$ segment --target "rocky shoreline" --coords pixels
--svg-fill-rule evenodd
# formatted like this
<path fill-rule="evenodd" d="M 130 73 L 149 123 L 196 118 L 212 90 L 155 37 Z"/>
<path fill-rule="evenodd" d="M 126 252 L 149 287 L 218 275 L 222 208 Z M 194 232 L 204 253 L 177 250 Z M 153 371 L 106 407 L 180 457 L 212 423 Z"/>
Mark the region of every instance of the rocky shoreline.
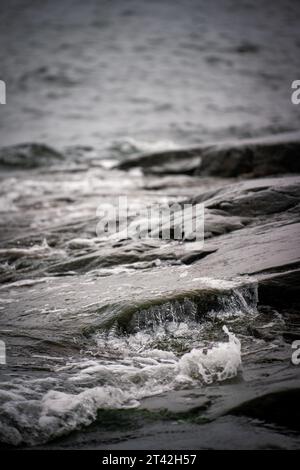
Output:
<path fill-rule="evenodd" d="M 285 447 L 294 446 L 300 432 L 292 407 L 299 389 L 299 367 L 291 363 L 291 343 L 299 337 L 300 195 L 300 138 L 298 133 L 183 150 L 182 149 L 111 160 L 109 167 L 90 150 L 79 149 L 71 155 L 38 145 L 15 146 L 0 152 L 1 179 L 0 298 L 2 335 L 7 344 L 8 367 L 1 366 L 7 390 L 18 374 L 32 377 L 40 369 L 41 376 L 59 377 L 58 366 L 41 357 L 56 357 L 59 364 L 82 357 L 83 351 L 91 350 L 95 358 L 107 357 L 111 368 L 115 351 L 104 357 L 95 344 L 95 335 L 104 332 L 110 338 L 134 337 L 139 332 L 156 331 L 157 325 L 190 321 L 205 325 L 203 346 L 216 343 L 225 339 L 220 326 L 229 321 L 233 332 L 242 342 L 243 373 L 232 383 L 201 388 L 200 397 L 191 398 L 198 388 L 189 383 L 188 391 L 165 389 L 153 399 L 149 390 L 140 400 L 140 408 L 150 414 L 167 409 L 169 420 L 184 419 L 202 435 L 204 428 L 227 416 L 260 420 L 262 428 L 275 425 L 274 432 L 286 433 Z M 97 207 L 121 193 L 128 195 L 131 202 L 139 207 L 164 200 L 180 204 L 205 204 L 204 246 L 199 241 L 150 239 L 99 239 L 95 232 Z M 16 414 L 12 415 L 5 393 L 1 391 L 3 427 L 1 437 L 8 444 L 37 443 L 22 426 Z M 175 338 L 165 333 L 159 347 L 180 357 L 197 345 L 194 339 L 179 352 L 169 346 Z M 83 447 L 90 447 L 96 431 L 93 426 L 81 435 Z M 95 420 L 79 420 L 77 424 L 66 429 L 65 435 Z M 122 431 L 114 428 L 125 448 L 133 444 Z M 78 444 L 78 435 L 70 435 L 59 446 Z M 65 433 L 60 431 L 49 432 L 43 442 Z M 253 446 L 259 445 L 252 434 L 250 420 L 247 424 Z M 277 441 L 271 431 L 265 444 Z M 71 388 L 68 393 L 78 394 L 84 389 Z M 287 410 L 286 415 L 276 412 L 279 405 Z M 162 416 L 155 417 L 155 426 L 159 426 Z M 104 445 L 103 430 L 100 439 L 99 448 Z M 147 437 L 149 423 L 146 418 L 145 433 Z M 182 435 L 190 432 L 186 423 Z M 132 442 L 140 442 L 135 432 Z M 169 423 L 161 422 L 162 429 Z M 53 387 L 60 390 L 61 384 Z"/>

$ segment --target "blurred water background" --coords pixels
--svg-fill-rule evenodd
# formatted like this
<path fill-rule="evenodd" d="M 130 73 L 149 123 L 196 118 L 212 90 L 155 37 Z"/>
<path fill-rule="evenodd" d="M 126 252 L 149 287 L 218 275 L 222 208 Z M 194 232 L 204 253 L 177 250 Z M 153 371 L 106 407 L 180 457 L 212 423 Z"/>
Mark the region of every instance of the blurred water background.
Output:
<path fill-rule="evenodd" d="M 221 1 L 181 0 L 125 0 L 62 0 L 2 0 L 0 8 L 0 78 L 7 83 L 7 105 L 0 108 L 0 137 L 2 145 L 24 142 L 40 141 L 59 146 L 72 144 L 93 145 L 99 148 L 114 142 L 120 143 L 129 138 L 168 147 L 173 144 L 190 144 L 233 137 L 255 136 L 296 129 L 299 121 L 299 107 L 291 105 L 291 82 L 299 77 L 300 35 L 300 3 L 292 1 L 225 0 Z"/>

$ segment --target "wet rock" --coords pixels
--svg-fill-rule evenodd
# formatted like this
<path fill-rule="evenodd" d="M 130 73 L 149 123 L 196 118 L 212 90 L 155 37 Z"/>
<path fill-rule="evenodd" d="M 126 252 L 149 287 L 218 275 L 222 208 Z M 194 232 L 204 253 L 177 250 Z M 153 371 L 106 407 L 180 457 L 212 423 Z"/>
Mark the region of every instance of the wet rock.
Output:
<path fill-rule="evenodd" d="M 230 313 L 243 311 L 248 313 L 255 311 L 257 300 L 257 284 L 248 280 L 227 281 L 207 278 L 195 278 L 194 264 L 190 267 L 185 266 L 158 268 L 154 268 L 150 271 L 132 273 L 129 277 L 127 273 L 100 278 L 91 278 L 83 276 L 72 276 L 44 278 L 25 283 L 21 281 L 5 285 L 0 288 L 2 298 L 11 299 L 5 305 L 5 310 L 1 311 L 1 328 L 11 329 L 14 325 L 18 325 L 18 331 L 14 330 L 14 335 L 31 337 L 43 341 L 50 338 L 56 341 L 66 341 L 84 343 L 94 332 L 108 330 L 117 322 L 122 331 L 135 331 L 137 325 L 145 326 L 169 319 L 183 319 L 188 317 L 197 321 L 210 312 Z M 22 303 L 17 301 L 22 295 Z"/>
<path fill-rule="evenodd" d="M 252 177 L 273 176 L 271 175 L 300 173 L 300 135 L 297 133 L 291 135 L 289 134 L 275 137 L 245 140 L 231 144 L 224 144 L 209 148 L 202 153 L 201 166 L 196 170 L 196 174 L 207 175 L 215 175 L 225 177 L 248 176 Z"/>
<path fill-rule="evenodd" d="M 148 173 L 160 175 L 167 174 L 193 174 L 201 163 L 201 159 L 202 149 L 192 149 L 190 150 L 183 150 L 158 152 L 153 154 L 141 155 L 137 157 L 126 159 L 120 162 L 117 167 L 122 170 L 128 170 L 137 167 L 141 167 L 146 175 Z"/>
<path fill-rule="evenodd" d="M 28 169 L 43 166 L 47 166 L 53 163 L 58 162 L 63 159 L 63 155 L 59 152 L 48 146 L 43 144 L 31 143 L 23 144 L 0 148 L 0 167 L 24 169 Z"/>
<path fill-rule="evenodd" d="M 212 253 L 218 250 L 217 249 L 212 247 L 209 249 L 204 249 L 200 250 L 192 251 L 183 255 L 181 258 L 182 263 L 188 265 L 200 260 Z"/>
<path fill-rule="evenodd" d="M 163 394 L 158 397 L 149 397 L 142 400 L 141 408 L 152 411 L 169 412 L 174 413 L 174 415 L 185 415 L 187 414 L 196 415 L 200 412 L 207 409 L 211 402 L 202 391 L 186 390 L 176 390 L 171 393 L 173 394 L 167 393 Z"/>
<path fill-rule="evenodd" d="M 202 243 L 190 242 L 185 245 L 169 243 L 161 246 L 153 245 L 142 242 L 144 241 L 127 240 L 124 245 L 111 247 L 106 247 L 97 250 L 92 253 L 82 255 L 76 257 L 72 260 L 67 260 L 50 264 L 46 269 L 50 273 L 76 272 L 81 273 L 88 272 L 95 269 L 111 267 L 121 265 L 132 266 L 134 269 L 134 263 L 138 263 L 138 268 L 141 263 L 155 261 L 168 261 L 172 264 L 175 263 L 191 264 L 198 260 L 203 258 L 216 251 L 217 247 L 210 247 L 209 249 L 203 248 Z"/>

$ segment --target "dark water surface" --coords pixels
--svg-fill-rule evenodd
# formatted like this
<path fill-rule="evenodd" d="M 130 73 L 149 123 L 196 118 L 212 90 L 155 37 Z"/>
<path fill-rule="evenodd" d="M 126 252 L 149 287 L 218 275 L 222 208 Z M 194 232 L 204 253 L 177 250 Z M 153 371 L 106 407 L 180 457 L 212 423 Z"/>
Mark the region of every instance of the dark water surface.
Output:
<path fill-rule="evenodd" d="M 299 133 L 299 107 L 290 104 L 290 83 L 299 77 L 300 35 L 300 3 L 289 1 L 150 1 L 10 1 L 0 2 L 0 78 L 7 82 L 7 104 L 0 107 L 0 284 L 0 339 L 6 342 L 7 365 L 0 365 L 0 440 L 4 447 L 123 449 L 299 448 L 299 367 L 291 362 L 293 341 L 299 339 L 300 220 Z M 156 203 L 205 203 L 204 245 L 199 241 L 134 237 L 134 227 L 145 222 L 137 213 Z M 128 197 L 131 212 L 129 237 L 97 237 L 98 208 L 122 194 Z M 251 137 L 241 143 L 208 150 L 201 145 Z"/>

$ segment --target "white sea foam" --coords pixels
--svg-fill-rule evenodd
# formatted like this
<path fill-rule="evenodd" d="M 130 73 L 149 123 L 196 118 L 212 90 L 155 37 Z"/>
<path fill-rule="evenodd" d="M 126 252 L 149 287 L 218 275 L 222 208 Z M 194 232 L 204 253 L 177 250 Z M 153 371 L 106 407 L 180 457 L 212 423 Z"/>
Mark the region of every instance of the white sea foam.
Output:
<path fill-rule="evenodd" d="M 168 335 L 165 329 L 158 327 L 155 332 L 139 332 L 126 337 L 119 337 L 113 334 L 106 336 L 97 335 L 97 347 L 81 360 L 73 361 L 56 367 L 56 376 L 45 379 L 19 380 L 2 385 L 2 391 L 0 395 L 0 440 L 15 445 L 22 443 L 33 444 L 44 442 L 90 424 L 95 420 L 99 409 L 124 408 L 137 407 L 144 397 L 152 396 L 188 385 L 204 385 L 234 377 L 238 372 L 241 362 L 241 346 L 238 339 L 224 327 L 230 341 L 216 343 L 208 347 L 200 346 L 201 342 L 189 352 L 181 356 L 172 351 L 161 349 L 158 344 L 163 345 L 172 329 L 170 324 Z M 173 327 L 173 338 L 193 344 L 192 338 L 199 330 L 199 325 L 179 324 Z"/>

